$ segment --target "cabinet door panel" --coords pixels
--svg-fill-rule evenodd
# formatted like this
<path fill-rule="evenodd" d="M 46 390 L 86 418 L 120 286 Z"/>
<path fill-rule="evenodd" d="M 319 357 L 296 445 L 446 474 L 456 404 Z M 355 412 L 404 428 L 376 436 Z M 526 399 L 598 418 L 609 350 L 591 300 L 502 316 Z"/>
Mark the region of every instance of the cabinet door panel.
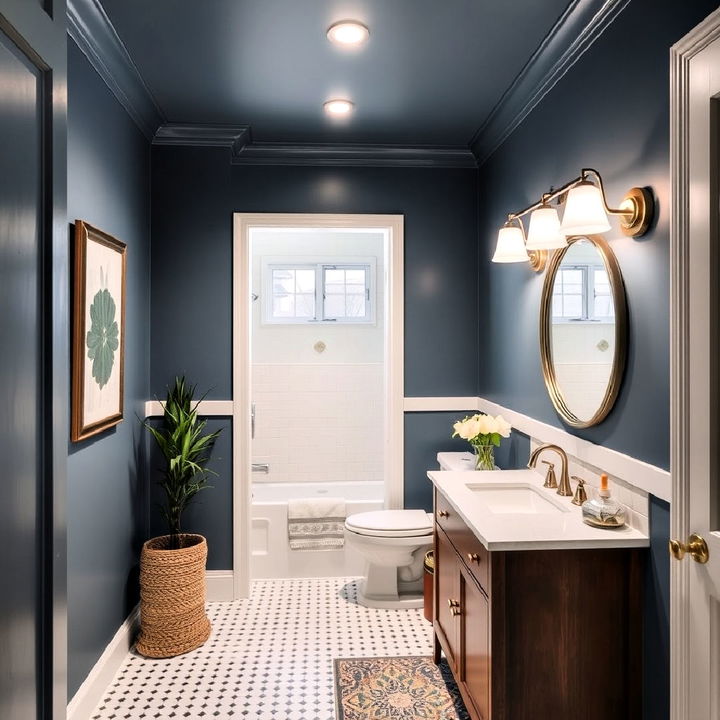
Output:
<path fill-rule="evenodd" d="M 461 629 L 462 647 L 461 680 L 468 695 L 471 699 L 479 716 L 484 720 L 490 720 L 490 670 L 489 611 L 488 599 L 470 573 L 463 569 L 460 575 Z"/>
<path fill-rule="evenodd" d="M 458 652 L 459 615 L 454 614 L 449 601 L 460 601 L 459 594 L 459 564 L 456 553 L 442 530 L 437 529 L 435 567 L 437 587 L 435 607 L 435 621 L 445 640 L 448 662 L 455 673 L 458 669 Z"/>

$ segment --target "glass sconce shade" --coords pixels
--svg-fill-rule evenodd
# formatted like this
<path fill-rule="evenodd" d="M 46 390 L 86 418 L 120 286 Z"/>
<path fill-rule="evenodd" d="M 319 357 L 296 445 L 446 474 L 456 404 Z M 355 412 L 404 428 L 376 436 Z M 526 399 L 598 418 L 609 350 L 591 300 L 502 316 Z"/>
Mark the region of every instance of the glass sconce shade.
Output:
<path fill-rule="evenodd" d="M 560 222 L 557 211 L 553 208 L 547 205 L 543 205 L 531 213 L 528 235 L 526 246 L 526 250 L 545 250 L 562 248 L 567 245 L 567 241 L 560 228 Z"/>
<path fill-rule="evenodd" d="M 497 243 L 495 252 L 492 258 L 493 262 L 503 263 L 526 262 L 530 259 L 526 249 L 524 235 L 522 229 L 518 226 L 506 224 L 499 230 Z"/>
<path fill-rule="evenodd" d="M 568 192 L 561 228 L 562 233 L 566 236 L 572 236 L 604 233 L 610 231 L 610 226 L 604 206 L 601 189 L 589 181 L 582 181 Z"/>

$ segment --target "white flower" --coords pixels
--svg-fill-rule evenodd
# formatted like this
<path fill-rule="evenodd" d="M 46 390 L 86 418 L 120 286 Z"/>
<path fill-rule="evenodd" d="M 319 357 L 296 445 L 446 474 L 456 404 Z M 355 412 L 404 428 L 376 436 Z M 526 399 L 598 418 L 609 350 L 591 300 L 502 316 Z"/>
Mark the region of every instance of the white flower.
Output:
<path fill-rule="evenodd" d="M 471 440 L 477 436 L 481 432 L 480 425 L 480 420 L 474 417 L 472 417 L 466 421 L 464 429 L 464 434 L 460 436 L 467 440 Z"/>
<path fill-rule="evenodd" d="M 508 438 L 511 433 L 512 427 L 501 415 L 497 415 L 494 419 L 496 429 L 493 431 L 503 436 L 501 437 Z"/>
<path fill-rule="evenodd" d="M 478 434 L 486 435 L 487 434 L 491 434 L 495 432 L 495 420 L 491 416 L 485 415 L 480 415 L 477 422 L 478 426 Z"/>

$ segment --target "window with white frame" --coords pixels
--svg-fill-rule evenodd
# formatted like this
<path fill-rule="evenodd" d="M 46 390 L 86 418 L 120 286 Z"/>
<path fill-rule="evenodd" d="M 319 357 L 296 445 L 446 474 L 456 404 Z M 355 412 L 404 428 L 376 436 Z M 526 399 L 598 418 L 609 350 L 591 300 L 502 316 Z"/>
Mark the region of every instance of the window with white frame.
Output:
<path fill-rule="evenodd" d="M 336 261 L 305 263 L 273 261 L 264 262 L 263 269 L 265 291 L 263 301 L 263 321 L 267 323 L 284 324 L 313 322 L 328 323 L 375 323 L 374 297 L 375 277 L 375 259 L 361 261 Z"/>
<path fill-rule="evenodd" d="M 607 271 L 603 265 L 578 264 L 576 265 L 562 265 L 557 272 L 553 289 L 552 314 L 554 322 L 601 322 L 614 320 L 614 305 Z"/>

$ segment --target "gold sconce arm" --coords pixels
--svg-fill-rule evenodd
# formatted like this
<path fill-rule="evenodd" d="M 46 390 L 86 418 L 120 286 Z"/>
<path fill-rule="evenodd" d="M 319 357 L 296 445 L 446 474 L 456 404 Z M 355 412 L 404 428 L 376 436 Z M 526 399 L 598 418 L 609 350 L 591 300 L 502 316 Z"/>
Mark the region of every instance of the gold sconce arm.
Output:
<path fill-rule="evenodd" d="M 646 233 L 653 219 L 654 207 L 654 201 L 651 193 L 647 188 L 633 187 L 627 192 L 621 203 L 619 208 L 612 208 L 608 205 L 602 177 L 598 170 L 591 168 L 584 168 L 581 172 L 581 180 L 586 180 L 589 174 L 594 175 L 597 180 L 606 213 L 622 217 L 620 223 L 622 232 L 627 236 L 638 237 Z"/>

